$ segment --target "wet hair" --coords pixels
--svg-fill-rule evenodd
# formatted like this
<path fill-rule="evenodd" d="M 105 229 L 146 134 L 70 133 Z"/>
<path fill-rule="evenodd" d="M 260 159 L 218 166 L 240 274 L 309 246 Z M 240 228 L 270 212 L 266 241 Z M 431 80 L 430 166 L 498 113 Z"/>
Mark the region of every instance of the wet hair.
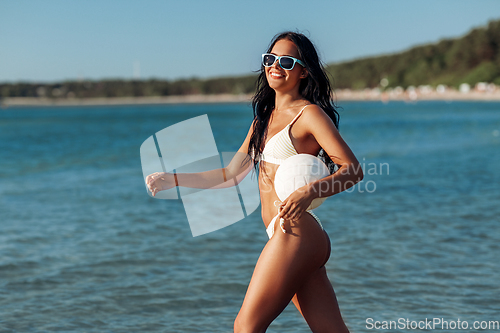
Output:
<path fill-rule="evenodd" d="M 339 115 L 333 101 L 333 95 L 330 82 L 323 65 L 320 61 L 316 50 L 311 41 L 304 34 L 288 31 L 276 35 L 271 42 L 267 52 L 270 53 L 277 42 L 284 39 L 290 40 L 296 45 L 299 55 L 299 59 L 303 61 L 308 72 L 307 77 L 302 79 L 299 85 L 299 92 L 304 99 L 322 108 L 326 114 L 330 117 L 337 128 L 339 124 Z M 254 126 L 249 143 L 248 154 L 252 156 L 260 156 L 264 147 L 267 129 L 272 111 L 275 106 L 275 91 L 270 87 L 266 77 L 264 66 L 261 65 L 260 73 L 257 80 L 257 88 L 252 100 L 252 105 L 254 116 Z M 319 156 L 328 167 L 331 173 L 335 171 L 335 165 L 325 151 L 321 148 Z M 254 157 L 254 167 L 257 167 L 258 159 Z"/>

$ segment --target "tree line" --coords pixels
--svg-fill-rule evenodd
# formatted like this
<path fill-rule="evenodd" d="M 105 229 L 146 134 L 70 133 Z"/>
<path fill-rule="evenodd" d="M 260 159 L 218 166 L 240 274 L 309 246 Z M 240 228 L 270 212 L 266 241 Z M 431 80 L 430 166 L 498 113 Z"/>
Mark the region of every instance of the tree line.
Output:
<path fill-rule="evenodd" d="M 245 94 L 252 93 L 255 89 L 255 84 L 256 76 L 251 75 L 247 76 L 205 79 L 200 79 L 196 78 L 176 80 L 174 81 L 153 79 L 147 80 L 112 80 L 90 81 L 71 81 L 59 83 L 47 84 L 28 83 L 4 84 L 0 84 L 0 97 L 47 97 L 51 98 L 68 97 L 72 98 L 107 97 L 136 97 L 181 95 L 200 94 Z"/>
<path fill-rule="evenodd" d="M 418 46 L 396 54 L 365 58 L 326 66 L 326 70 L 333 80 L 333 86 L 337 89 L 359 89 L 380 87 L 382 78 L 385 81 L 382 88 L 401 87 L 424 85 L 436 86 L 440 84 L 457 87 L 462 83 L 474 85 L 478 82 L 488 82 L 500 85 L 500 20 L 489 21 L 487 26 L 474 29 L 461 38 L 445 39 L 433 44 Z M 254 92 L 257 74 L 244 76 L 203 79 L 194 78 L 171 81 L 155 79 L 145 80 L 70 81 L 58 83 L 0 83 L 0 98 L 13 97 L 34 97 L 65 98 L 162 96 L 200 94 L 249 94 Z"/>
<path fill-rule="evenodd" d="M 358 89 L 379 87 L 382 79 L 386 79 L 384 86 L 388 88 L 399 86 L 405 88 L 409 86 L 427 85 L 436 86 L 440 84 L 456 87 L 463 83 L 474 85 L 479 82 L 495 83 L 500 86 L 500 20 L 490 21 L 487 26 L 474 29 L 464 36 L 460 38 L 442 40 L 436 43 L 414 47 L 406 51 L 390 55 L 372 57 L 336 64 L 329 65 L 327 69 L 334 80 L 334 86 L 341 89 L 343 88 Z"/>

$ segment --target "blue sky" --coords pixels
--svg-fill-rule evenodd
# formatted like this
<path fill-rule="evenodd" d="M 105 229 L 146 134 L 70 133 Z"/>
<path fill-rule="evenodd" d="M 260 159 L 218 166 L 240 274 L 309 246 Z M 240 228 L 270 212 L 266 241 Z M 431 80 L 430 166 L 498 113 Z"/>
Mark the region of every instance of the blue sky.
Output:
<path fill-rule="evenodd" d="M 51 82 L 65 80 L 115 78 L 130 79 L 134 77 L 168 79 L 196 77 L 200 78 L 247 74 L 259 68 L 260 57 L 275 34 L 284 30 L 298 30 L 307 34 L 316 45 L 324 62 L 328 63 L 381 54 L 398 52 L 412 46 L 463 35 L 474 27 L 486 25 L 489 20 L 500 18 L 500 0 L 430 0 L 408 1 L 401 0 L 283 1 L 260 0 L 244 1 L 215 0 L 155 1 L 150 0 L 136 1 L 75 0 L 47 1 L 5 0 L 0 3 L 0 82 Z"/>

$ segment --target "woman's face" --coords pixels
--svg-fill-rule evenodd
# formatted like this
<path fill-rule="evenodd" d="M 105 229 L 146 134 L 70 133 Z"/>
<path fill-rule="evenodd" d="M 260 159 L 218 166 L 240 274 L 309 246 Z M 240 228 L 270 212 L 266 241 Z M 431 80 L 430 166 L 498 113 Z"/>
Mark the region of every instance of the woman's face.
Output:
<path fill-rule="evenodd" d="M 265 67 L 266 77 L 270 87 L 275 90 L 282 92 L 287 92 L 298 88 L 301 79 L 307 75 L 307 70 L 299 64 L 297 62 L 292 70 L 286 70 L 280 67 L 278 60 L 270 67 Z M 279 56 L 290 56 L 300 60 L 296 45 L 291 41 L 287 39 L 283 39 L 276 42 L 270 53 Z"/>

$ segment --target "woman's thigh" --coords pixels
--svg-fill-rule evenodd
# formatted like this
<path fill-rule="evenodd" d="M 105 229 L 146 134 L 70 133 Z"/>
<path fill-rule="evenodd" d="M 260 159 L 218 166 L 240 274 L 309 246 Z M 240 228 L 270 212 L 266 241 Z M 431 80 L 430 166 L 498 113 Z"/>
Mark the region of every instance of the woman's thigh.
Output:
<path fill-rule="evenodd" d="M 311 275 L 307 279 L 298 290 L 293 299 L 294 303 L 307 322 L 313 332 L 349 332 L 342 318 L 334 290 L 327 276 L 325 267 L 323 266 Z"/>
<path fill-rule="evenodd" d="M 290 224 L 286 221 L 285 226 L 287 233 L 283 234 L 278 226 L 274 235 L 265 246 L 258 260 L 241 309 L 235 322 L 235 332 L 240 329 L 255 332 L 264 331 L 269 325 L 283 310 L 289 303 L 294 295 L 311 274 L 320 268 L 324 261 L 328 248 L 327 240 L 323 231 L 312 217 L 308 214 L 304 214 L 298 222 Z"/>

